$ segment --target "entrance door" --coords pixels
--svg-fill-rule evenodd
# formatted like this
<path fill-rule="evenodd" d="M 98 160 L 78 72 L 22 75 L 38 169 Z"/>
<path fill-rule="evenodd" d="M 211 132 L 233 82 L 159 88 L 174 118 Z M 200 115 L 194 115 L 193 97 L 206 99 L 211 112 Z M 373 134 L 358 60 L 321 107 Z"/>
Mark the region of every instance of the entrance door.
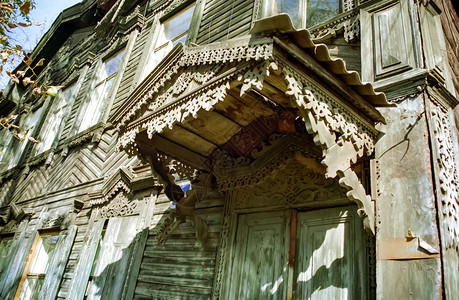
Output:
<path fill-rule="evenodd" d="M 293 291 L 293 299 L 365 299 L 367 287 L 365 276 L 366 265 L 364 241 L 361 222 L 355 211 L 355 207 L 344 207 L 318 210 L 298 213 L 296 224 L 291 224 L 288 211 L 265 213 L 244 214 L 239 216 L 235 241 L 233 247 L 234 257 L 231 270 L 231 277 L 228 294 L 230 299 L 286 299 L 288 289 Z M 293 280 L 288 284 L 288 267 L 290 242 L 289 238 L 291 226 L 296 226 L 296 247 L 294 255 Z"/>

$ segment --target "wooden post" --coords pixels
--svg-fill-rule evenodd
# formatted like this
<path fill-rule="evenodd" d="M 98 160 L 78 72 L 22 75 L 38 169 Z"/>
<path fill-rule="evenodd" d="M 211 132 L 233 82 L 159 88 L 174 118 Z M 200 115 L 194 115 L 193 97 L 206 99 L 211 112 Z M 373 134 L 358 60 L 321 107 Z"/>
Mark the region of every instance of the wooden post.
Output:
<path fill-rule="evenodd" d="M 294 270 L 296 251 L 296 241 L 297 219 L 297 211 L 293 209 L 291 211 L 290 226 L 289 259 L 288 268 L 289 266 L 288 277 L 287 300 L 291 300 L 293 295 L 293 284 Z"/>

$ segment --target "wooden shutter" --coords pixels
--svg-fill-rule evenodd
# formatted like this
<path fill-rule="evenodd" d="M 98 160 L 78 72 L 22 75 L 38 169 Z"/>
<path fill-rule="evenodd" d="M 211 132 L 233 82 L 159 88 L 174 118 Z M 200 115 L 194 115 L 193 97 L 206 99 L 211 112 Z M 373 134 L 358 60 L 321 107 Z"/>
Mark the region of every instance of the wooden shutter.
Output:
<path fill-rule="evenodd" d="M 59 287 L 72 246 L 76 235 L 77 229 L 77 225 L 72 225 L 69 229 L 60 233 L 56 246 L 55 251 L 49 263 L 44 282 L 42 287 L 40 293 L 39 299 L 55 299 L 57 295 Z"/>
<path fill-rule="evenodd" d="M 19 284 L 31 250 L 32 246 L 37 235 L 38 229 L 42 224 L 42 218 L 48 210 L 45 207 L 39 214 L 39 216 L 35 224 L 30 229 L 21 231 L 18 237 L 14 239 L 8 254 L 9 259 L 6 263 L 6 267 L 0 279 L 0 299 L 13 299 L 17 290 Z"/>
<path fill-rule="evenodd" d="M 82 248 L 78 262 L 75 268 L 74 275 L 68 296 L 68 300 L 78 300 L 83 299 L 86 288 L 92 267 L 93 262 L 96 254 L 101 236 L 104 225 L 104 220 L 101 220 L 94 223 L 90 233 Z"/>
<path fill-rule="evenodd" d="M 196 40 L 196 43 L 200 45 L 229 39 L 234 37 L 243 35 L 248 33 L 251 27 L 254 1 L 252 0 L 235 0 L 230 2 L 223 0 L 212 0 L 206 2 L 200 26 Z"/>
<path fill-rule="evenodd" d="M 98 261 L 94 262 L 96 264 L 92 281 L 88 291 L 88 299 L 120 299 L 123 293 L 125 280 L 128 276 L 132 253 L 135 244 L 136 228 L 138 216 L 132 216 L 128 217 L 119 217 L 111 218 L 108 224 L 103 242 L 102 241 L 100 252 L 98 257 Z"/>

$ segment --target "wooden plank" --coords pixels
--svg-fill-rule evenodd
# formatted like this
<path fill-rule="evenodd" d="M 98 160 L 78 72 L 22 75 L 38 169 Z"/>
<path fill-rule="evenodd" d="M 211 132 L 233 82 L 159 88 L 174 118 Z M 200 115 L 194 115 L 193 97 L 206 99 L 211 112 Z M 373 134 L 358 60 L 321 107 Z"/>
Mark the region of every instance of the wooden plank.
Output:
<path fill-rule="evenodd" d="M 180 285 L 175 285 L 175 283 L 168 283 L 160 284 L 139 282 L 136 288 L 136 295 L 133 299 L 163 299 L 167 300 L 172 299 L 204 299 L 208 300 L 210 298 L 211 288 L 201 288 L 190 286 L 185 288 Z"/>
<path fill-rule="evenodd" d="M 199 135 L 187 130 L 177 123 L 172 130 L 164 130 L 161 134 L 161 136 L 190 150 L 203 156 L 208 156 L 216 146 L 213 142 L 205 139 Z"/>
<path fill-rule="evenodd" d="M 206 140 L 210 141 L 215 144 L 219 144 L 220 145 L 225 143 L 235 134 L 241 129 L 241 126 L 220 114 L 216 112 L 208 111 L 200 111 L 197 118 L 181 124 L 181 126 L 197 135 L 202 136 Z"/>
<path fill-rule="evenodd" d="M 289 245 L 287 228 L 285 220 L 286 216 L 284 212 L 280 212 L 249 214 L 239 216 L 238 226 L 235 243 L 235 254 L 231 270 L 231 276 L 228 276 L 229 280 L 224 298 L 229 299 L 257 299 L 261 298 L 280 299 L 286 299 L 286 293 L 287 271 L 285 267 L 288 262 L 288 251 Z"/>

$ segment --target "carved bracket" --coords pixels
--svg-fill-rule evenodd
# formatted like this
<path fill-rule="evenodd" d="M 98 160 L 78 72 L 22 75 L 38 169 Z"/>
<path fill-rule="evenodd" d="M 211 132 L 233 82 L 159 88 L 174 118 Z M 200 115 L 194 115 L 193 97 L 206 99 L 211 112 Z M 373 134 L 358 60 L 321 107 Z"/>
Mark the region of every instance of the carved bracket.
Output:
<path fill-rule="evenodd" d="M 212 183 L 212 175 L 208 173 L 200 173 L 196 179 L 192 181 L 191 189 L 185 194 L 180 187 L 175 183 L 175 179 L 171 174 L 169 169 L 164 165 L 159 154 L 153 155 L 147 157 L 153 172 L 164 186 L 165 193 L 171 202 L 175 202 L 176 208 L 171 211 L 170 215 L 161 226 L 157 237 L 158 245 L 164 245 L 174 231 L 178 228 L 180 224 L 186 222 L 187 219 L 193 222 L 196 232 L 196 238 L 203 246 L 207 243 L 208 230 L 208 226 L 204 220 L 195 213 L 195 206 L 206 194 Z"/>
<path fill-rule="evenodd" d="M 366 193 L 356 174 L 351 168 L 351 164 L 364 155 L 371 155 L 374 150 L 374 144 L 373 139 L 368 133 L 360 131 L 358 126 L 348 121 L 345 115 L 336 107 L 325 98 L 317 94 L 315 88 L 298 74 L 284 66 L 285 81 L 288 85 L 286 94 L 291 96 L 292 106 L 299 108 L 306 124 L 307 131 L 313 135 L 315 144 L 321 147 L 324 159 L 321 162 L 327 167 L 326 178 L 333 178 L 337 176 L 340 178 L 340 184 L 347 189 L 347 197 L 358 204 L 359 214 L 363 219 L 365 228 L 375 234 L 375 221 L 374 204 Z"/>

